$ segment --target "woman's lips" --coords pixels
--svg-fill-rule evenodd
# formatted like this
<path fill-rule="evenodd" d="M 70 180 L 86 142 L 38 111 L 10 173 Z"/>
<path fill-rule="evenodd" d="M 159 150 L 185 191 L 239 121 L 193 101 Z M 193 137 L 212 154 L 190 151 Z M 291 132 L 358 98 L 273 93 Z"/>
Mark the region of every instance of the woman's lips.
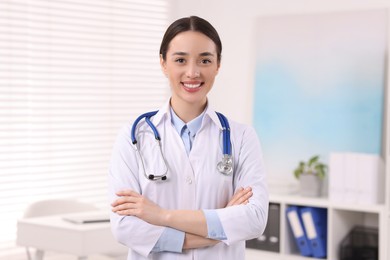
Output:
<path fill-rule="evenodd" d="M 186 91 L 191 92 L 195 92 L 201 89 L 201 86 L 204 84 L 201 82 L 190 82 L 192 83 L 186 82 L 182 82 L 182 85 Z"/>

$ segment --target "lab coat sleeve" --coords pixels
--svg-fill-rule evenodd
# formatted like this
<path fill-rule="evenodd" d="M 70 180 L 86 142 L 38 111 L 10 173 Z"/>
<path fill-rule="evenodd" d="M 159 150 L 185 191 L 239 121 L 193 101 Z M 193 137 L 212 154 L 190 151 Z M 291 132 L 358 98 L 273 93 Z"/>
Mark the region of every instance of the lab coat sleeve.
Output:
<path fill-rule="evenodd" d="M 132 146 L 130 135 L 130 126 L 126 126 L 120 133 L 115 143 L 109 168 L 109 198 L 110 204 L 118 198 L 116 192 L 121 190 L 130 189 L 142 194 L 139 183 L 138 172 L 138 164 L 135 150 Z M 141 255 L 147 257 L 164 231 L 164 227 L 152 225 L 136 217 L 130 216 L 121 216 L 115 213 L 111 212 L 110 217 L 112 232 L 117 241 Z"/>
<path fill-rule="evenodd" d="M 269 202 L 265 171 L 259 139 L 253 127 L 248 127 L 243 133 L 241 144 L 235 144 L 238 151 L 238 160 L 236 163 L 234 179 L 234 188 L 243 187 L 252 187 L 253 194 L 248 204 L 228 207 L 221 209 L 216 209 L 227 238 L 223 242 L 228 245 L 239 241 L 252 239 L 260 236 L 263 232 L 266 225 L 268 213 L 268 204 Z"/>

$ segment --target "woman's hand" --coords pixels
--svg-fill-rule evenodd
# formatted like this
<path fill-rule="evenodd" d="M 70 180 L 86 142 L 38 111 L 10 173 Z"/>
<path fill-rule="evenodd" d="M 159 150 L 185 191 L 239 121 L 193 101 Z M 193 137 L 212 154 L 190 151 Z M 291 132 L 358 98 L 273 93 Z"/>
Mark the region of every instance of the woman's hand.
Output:
<path fill-rule="evenodd" d="M 244 189 L 245 188 L 240 187 L 233 196 L 230 200 L 226 207 L 238 205 L 244 205 L 248 203 L 249 202 L 249 198 L 252 197 L 253 194 L 251 186 Z"/>
<path fill-rule="evenodd" d="M 112 211 L 120 215 L 135 216 L 151 224 L 158 225 L 163 225 L 163 221 L 166 216 L 166 211 L 162 208 L 145 197 L 134 191 L 130 190 L 125 190 L 115 193 L 120 197 L 111 204 L 112 208 Z"/>

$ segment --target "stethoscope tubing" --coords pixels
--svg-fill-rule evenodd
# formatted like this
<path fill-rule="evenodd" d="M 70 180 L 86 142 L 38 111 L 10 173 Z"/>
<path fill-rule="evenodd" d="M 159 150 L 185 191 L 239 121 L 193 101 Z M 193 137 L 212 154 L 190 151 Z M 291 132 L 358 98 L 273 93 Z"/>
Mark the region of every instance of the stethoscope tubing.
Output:
<path fill-rule="evenodd" d="M 150 118 L 156 114 L 157 114 L 158 110 L 157 111 L 153 111 L 142 114 L 134 121 L 133 126 L 131 130 L 131 139 L 133 144 L 136 144 L 137 142 L 135 135 L 136 129 L 139 122 L 140 122 L 144 117 L 146 121 L 151 128 L 155 136 L 156 141 L 157 140 L 161 140 L 160 136 L 155 126 L 151 123 Z M 147 119 L 149 120 L 146 120 Z"/>
<path fill-rule="evenodd" d="M 166 169 L 162 175 L 148 174 L 146 173 L 145 164 L 143 157 L 140 152 L 138 148 L 136 149 L 140 157 L 145 177 L 151 180 L 166 180 L 166 177 L 168 170 L 167 162 L 162 151 L 161 142 L 161 138 L 157 129 L 151 121 L 151 117 L 157 114 L 158 110 L 156 111 L 148 112 L 140 115 L 134 122 L 131 131 L 131 140 L 133 144 L 137 147 L 137 141 L 135 134 L 138 124 L 143 118 L 145 121 L 153 131 L 155 138 L 158 143 L 161 155 L 165 164 Z M 223 156 L 222 161 L 217 164 L 217 167 L 220 172 L 225 175 L 229 175 L 233 172 L 232 157 L 232 146 L 230 138 L 230 127 L 229 123 L 227 119 L 222 113 L 216 112 L 222 127 L 222 136 Z"/>
<path fill-rule="evenodd" d="M 232 153 L 231 149 L 230 134 L 230 126 L 226 117 L 222 114 L 218 112 L 215 113 L 218 115 L 218 116 L 221 123 L 223 129 L 222 134 L 223 132 L 223 154 L 226 155 L 231 155 Z"/>

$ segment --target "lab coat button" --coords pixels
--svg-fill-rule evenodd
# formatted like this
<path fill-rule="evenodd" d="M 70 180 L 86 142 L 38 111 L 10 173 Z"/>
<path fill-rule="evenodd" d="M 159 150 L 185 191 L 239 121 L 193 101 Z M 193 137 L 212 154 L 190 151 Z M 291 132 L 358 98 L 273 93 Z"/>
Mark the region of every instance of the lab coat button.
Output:
<path fill-rule="evenodd" d="M 192 184 L 192 180 L 191 177 L 187 177 L 186 180 L 186 181 L 188 184 Z"/>

